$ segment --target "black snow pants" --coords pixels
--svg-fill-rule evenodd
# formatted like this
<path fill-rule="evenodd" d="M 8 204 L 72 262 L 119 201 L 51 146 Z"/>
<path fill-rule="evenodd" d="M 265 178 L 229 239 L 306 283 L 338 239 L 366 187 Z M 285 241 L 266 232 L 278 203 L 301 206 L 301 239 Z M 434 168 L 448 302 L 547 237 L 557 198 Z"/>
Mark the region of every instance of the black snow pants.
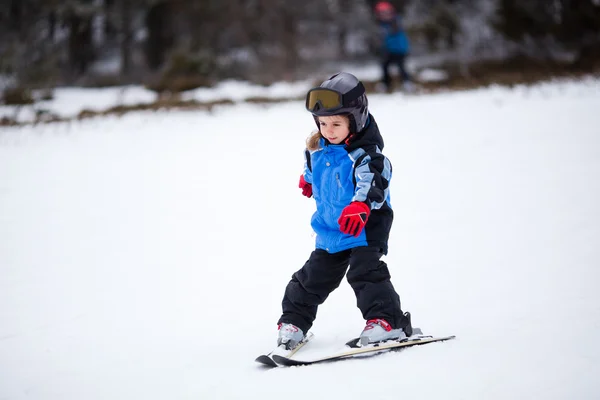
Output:
<path fill-rule="evenodd" d="M 411 80 L 405 66 L 406 54 L 390 53 L 383 58 L 381 66 L 382 66 L 383 76 L 382 80 L 387 90 L 390 90 L 391 88 L 392 79 L 389 71 L 391 64 L 396 64 L 398 68 L 400 76 L 401 76 L 402 82 L 407 82 Z"/>
<path fill-rule="evenodd" d="M 293 274 L 291 281 L 287 285 L 282 303 L 283 313 L 278 323 L 292 323 L 307 333 L 316 317 L 318 306 L 324 302 L 332 291 L 339 286 L 348 268 L 347 279 L 354 291 L 357 299 L 357 306 L 361 311 L 364 319 L 382 318 L 386 320 L 395 328 L 403 328 L 406 324 L 400 304 L 400 299 L 390 280 L 390 275 L 386 263 L 380 260 L 383 254 L 379 248 L 367 247 L 359 247 L 332 254 L 320 249 L 315 250 L 302 268 Z"/>

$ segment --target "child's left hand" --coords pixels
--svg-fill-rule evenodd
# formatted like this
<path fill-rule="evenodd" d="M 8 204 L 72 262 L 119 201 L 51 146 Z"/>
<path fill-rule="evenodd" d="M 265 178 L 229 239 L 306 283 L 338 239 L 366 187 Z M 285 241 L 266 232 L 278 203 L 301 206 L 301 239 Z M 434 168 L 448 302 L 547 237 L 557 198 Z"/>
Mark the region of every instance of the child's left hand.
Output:
<path fill-rule="evenodd" d="M 340 225 L 340 232 L 358 237 L 362 231 L 370 214 L 370 209 L 366 203 L 355 201 L 343 209 L 341 216 L 338 220 L 338 224 Z"/>

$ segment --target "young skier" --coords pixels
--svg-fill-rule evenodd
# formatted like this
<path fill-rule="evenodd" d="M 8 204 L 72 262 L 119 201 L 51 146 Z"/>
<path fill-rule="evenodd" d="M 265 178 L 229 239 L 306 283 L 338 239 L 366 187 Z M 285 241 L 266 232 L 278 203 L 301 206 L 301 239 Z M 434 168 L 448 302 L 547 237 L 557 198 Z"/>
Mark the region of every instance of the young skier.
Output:
<path fill-rule="evenodd" d="M 312 114 L 319 130 L 308 139 L 305 154 L 305 166 L 299 185 L 304 196 L 315 198 L 317 209 L 310 221 L 316 234 L 316 247 L 303 267 L 294 273 L 286 288 L 282 304 L 283 312 L 278 322 L 279 331 L 278 344 L 292 350 L 305 336 L 316 318 L 317 308 L 340 283 L 347 271 L 347 279 L 354 291 L 366 325 L 360 336 L 361 345 L 413 335 L 409 313 L 402 313 L 399 297 L 392 284 L 386 263 L 380 259 L 387 251 L 389 234 L 393 218 L 389 190 L 392 168 L 389 160 L 381 153 L 384 143 L 374 118 L 369 112 L 364 85 L 352 74 L 343 72 L 333 76 L 308 92 L 305 107 Z"/>
<path fill-rule="evenodd" d="M 381 64 L 383 74 L 382 78 L 382 82 L 388 92 L 392 89 L 392 79 L 389 71 L 390 65 L 396 64 L 402 79 L 402 83 L 405 90 L 412 91 L 413 87 L 411 82 L 411 78 L 406 69 L 405 62 L 409 52 L 409 41 L 407 36 L 402 27 L 401 17 L 397 14 L 396 10 L 392 4 L 386 1 L 379 1 L 375 7 L 375 14 L 380 28 L 382 57 Z"/>

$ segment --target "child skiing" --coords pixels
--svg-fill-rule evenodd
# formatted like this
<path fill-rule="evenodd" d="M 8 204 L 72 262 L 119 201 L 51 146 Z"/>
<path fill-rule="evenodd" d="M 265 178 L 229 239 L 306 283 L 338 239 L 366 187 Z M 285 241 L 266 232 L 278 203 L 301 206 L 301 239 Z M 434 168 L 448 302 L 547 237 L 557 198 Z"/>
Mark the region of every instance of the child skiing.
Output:
<path fill-rule="evenodd" d="M 375 7 L 375 14 L 380 28 L 382 57 L 381 64 L 383 74 L 382 81 L 386 91 L 392 91 L 392 79 L 389 71 L 391 64 L 396 64 L 402 79 L 404 89 L 410 92 L 413 88 L 410 76 L 405 67 L 405 62 L 409 52 L 409 40 L 402 26 L 401 18 L 392 4 L 386 1 L 379 1 Z"/>
<path fill-rule="evenodd" d="M 361 345 L 413 335 L 410 314 L 402 312 L 399 297 L 392 284 L 386 263 L 380 259 L 387 251 L 389 234 L 393 219 L 389 191 L 392 168 L 388 159 L 381 153 L 384 143 L 376 123 L 368 108 L 364 85 L 352 74 L 343 72 L 333 76 L 308 92 L 305 107 L 312 114 L 319 130 L 308 139 L 305 154 L 305 168 L 299 183 L 303 196 L 315 198 L 317 209 L 310 221 L 316 234 L 316 247 L 303 267 L 294 273 L 286 288 L 282 304 L 283 311 L 278 323 L 279 330 L 278 345 L 291 350 L 301 342 L 315 320 L 318 306 L 323 303 L 331 292 L 338 287 L 347 271 L 347 279 L 354 291 L 366 325 L 360 336 Z"/>

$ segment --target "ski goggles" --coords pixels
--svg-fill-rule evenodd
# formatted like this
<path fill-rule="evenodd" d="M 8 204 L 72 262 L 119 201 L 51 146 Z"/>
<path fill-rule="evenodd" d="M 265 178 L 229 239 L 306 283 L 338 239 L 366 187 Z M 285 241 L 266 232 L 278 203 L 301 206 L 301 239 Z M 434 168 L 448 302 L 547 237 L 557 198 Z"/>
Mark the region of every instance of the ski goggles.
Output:
<path fill-rule="evenodd" d="M 306 99 L 306 109 L 311 112 L 334 112 L 345 107 L 350 107 L 350 99 L 356 99 L 366 92 L 363 83 L 359 82 L 358 85 L 345 94 L 344 94 L 332 89 L 318 87 L 309 90 Z"/>

